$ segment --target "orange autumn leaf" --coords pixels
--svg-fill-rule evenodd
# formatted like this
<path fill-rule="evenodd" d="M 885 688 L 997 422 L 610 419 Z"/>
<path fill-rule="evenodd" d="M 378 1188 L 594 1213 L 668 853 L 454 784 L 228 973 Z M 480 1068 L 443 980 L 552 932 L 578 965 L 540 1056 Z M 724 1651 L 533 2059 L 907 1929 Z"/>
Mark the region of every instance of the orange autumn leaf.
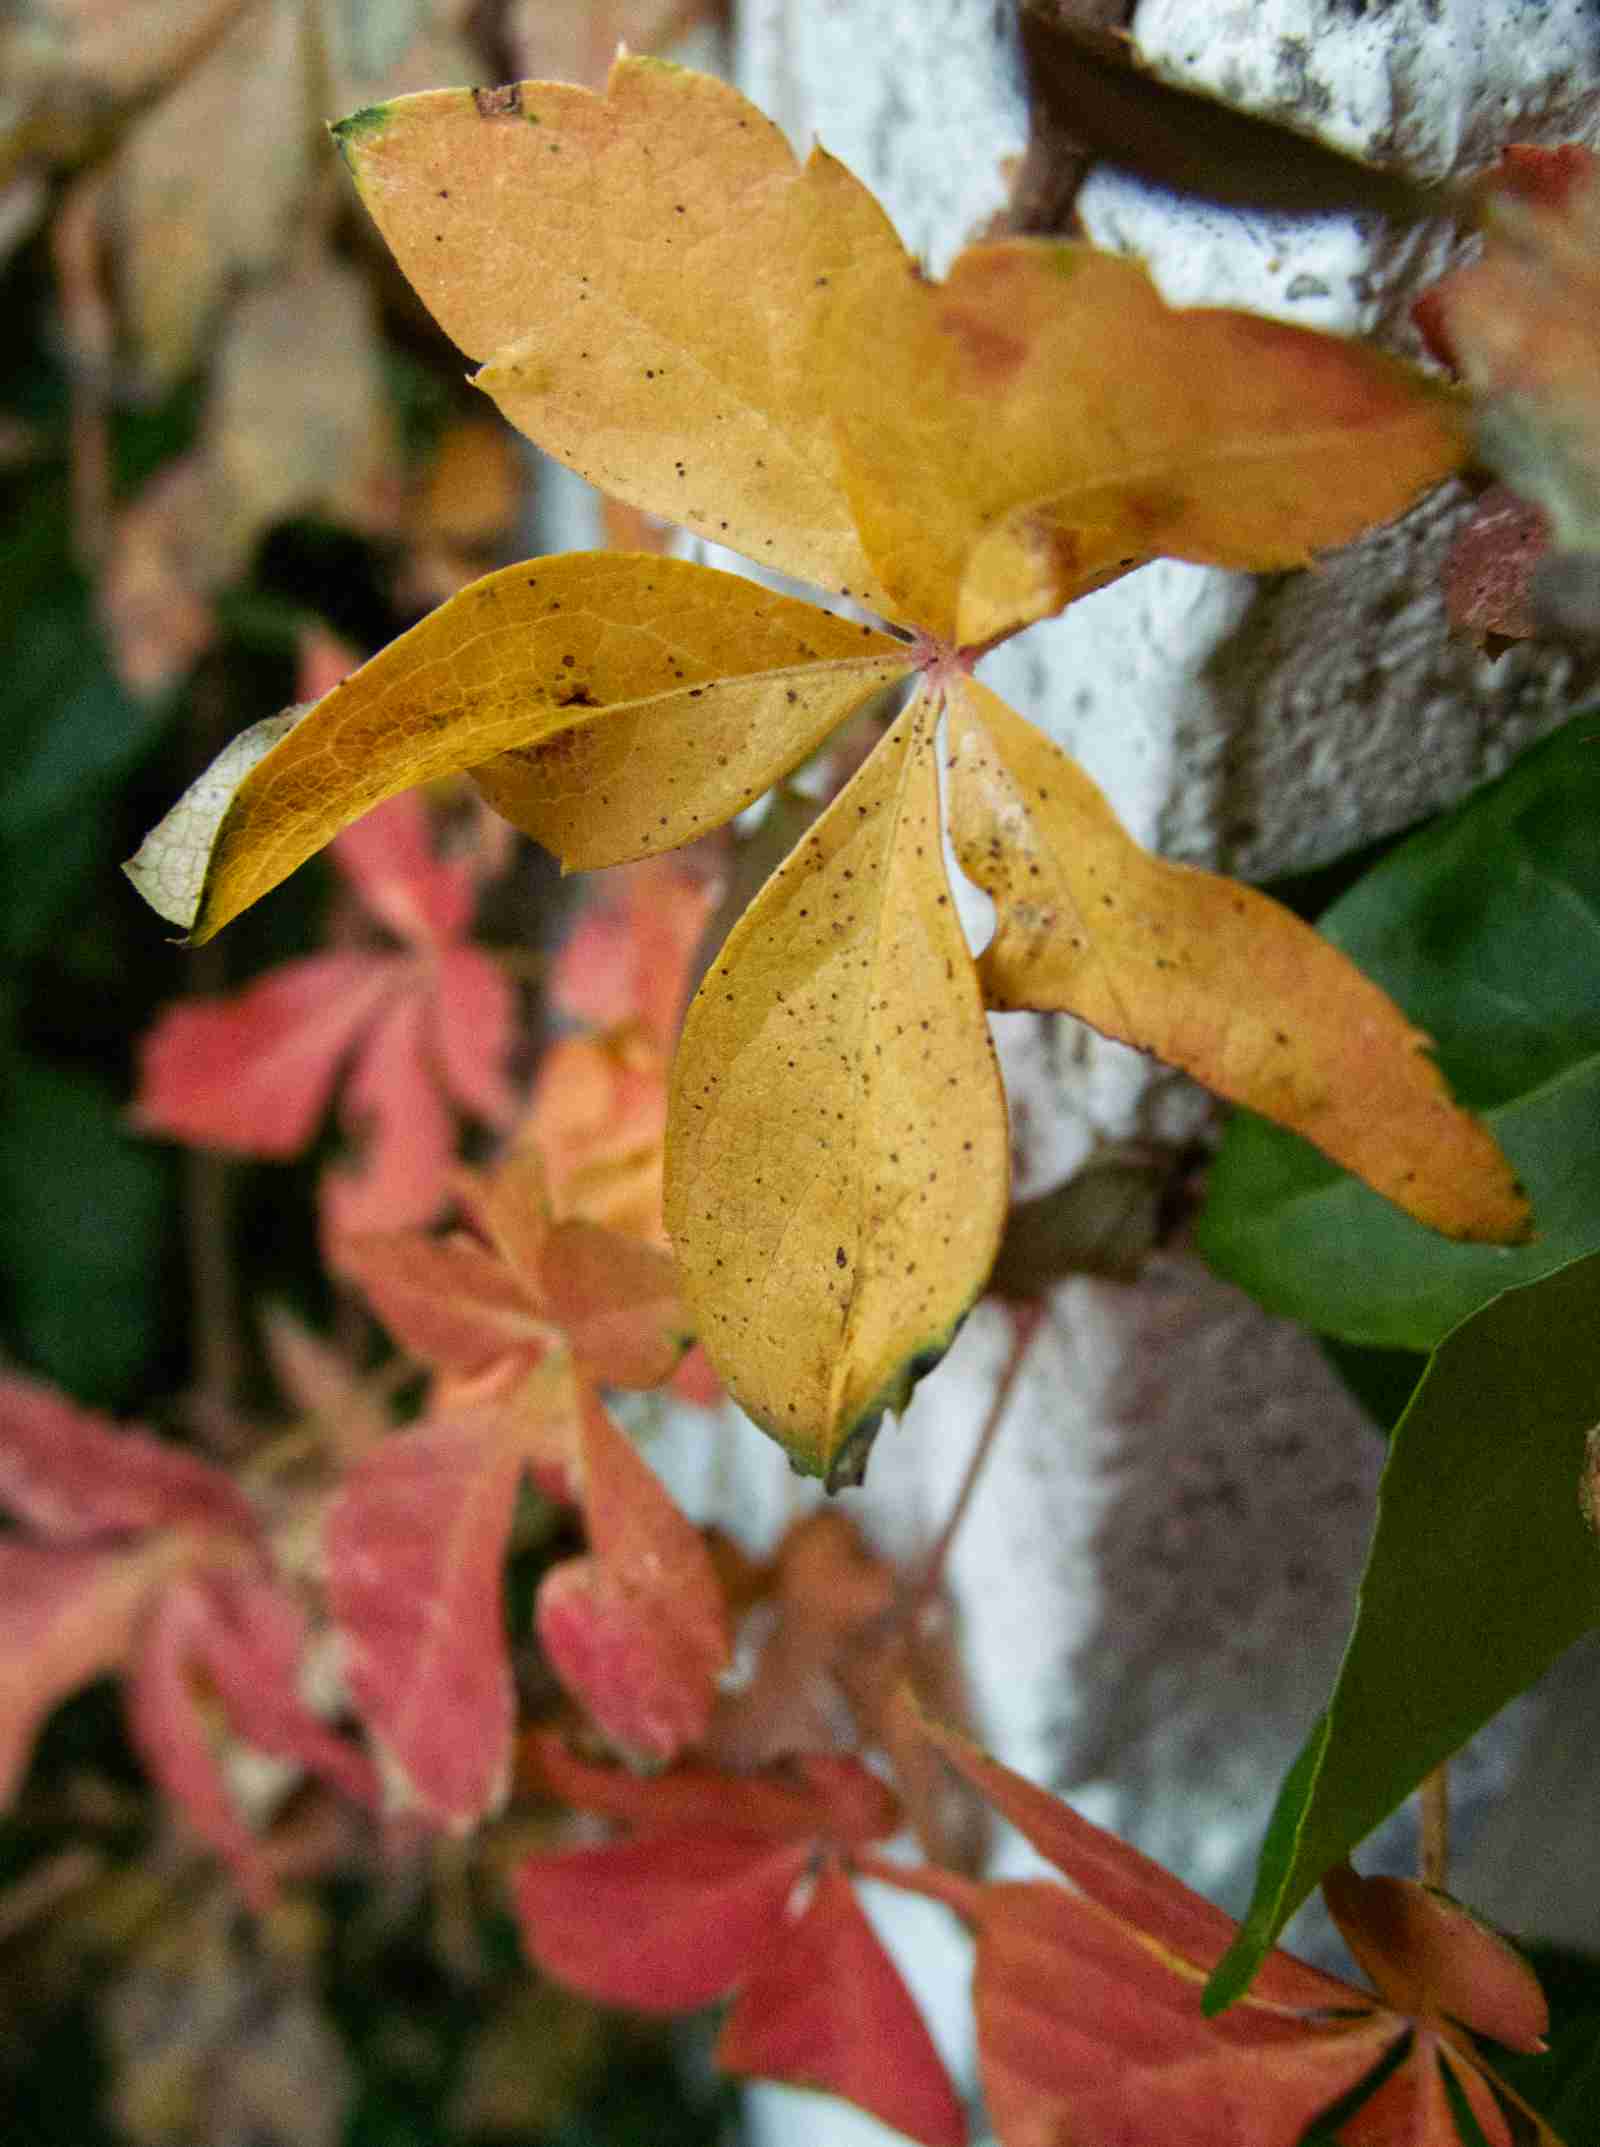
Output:
<path fill-rule="evenodd" d="M 1453 1903 L 1412 1882 L 1329 1874 L 1328 1903 L 1378 1995 L 1273 1952 L 1247 1995 L 1216 2019 L 1200 2010 L 1206 1977 L 1237 1931 L 1234 1921 L 1155 1863 L 903 1702 L 925 1736 L 1071 1884 L 999 1883 L 983 1888 L 975 1994 L 984 2093 L 1001 2147 L 1054 2147 L 1091 2139 L 1108 2147 L 1293 2147 L 1319 2119 L 1339 2111 L 1338 2137 L 1349 2147 L 1460 2147 L 1446 2082 L 1463 2098 L 1489 2147 L 1512 2147 L 1511 2111 L 1544 2147 L 1561 2147 L 1555 2136 L 1491 2069 L 1471 2039 L 1474 2032 L 1521 2050 L 1542 2048 L 1545 2003 L 1527 1963 Z"/>
<path fill-rule="evenodd" d="M 546 1573 L 536 1600 L 536 1627 L 550 1667 L 618 1747 L 657 1764 L 704 1737 L 728 1646 L 723 1598 L 706 1546 L 599 1401 L 595 1386 L 654 1387 L 671 1373 L 686 1341 L 671 1258 L 659 1247 L 581 1222 L 551 1222 L 536 1159 L 521 1152 L 486 1179 L 459 1181 L 477 1236 L 403 1232 L 352 1240 L 345 1266 L 393 1334 L 443 1375 L 423 1422 L 360 1458 L 332 1506 L 327 1536 L 331 1599 L 352 1653 L 352 1686 L 390 1761 L 390 1782 L 401 1800 L 449 1826 L 469 1826 L 503 1796 L 511 1768 L 512 1688 L 501 1603 L 501 1575 L 519 1489 L 529 1474 L 547 1496 L 582 1510 L 588 1550 Z"/>
<path fill-rule="evenodd" d="M 963 869 L 995 899 L 998 921 L 979 968 L 989 1006 L 1067 1012 L 1196 1076 L 1219 1094 L 1289 1126 L 1419 1218 L 1447 1235 L 1503 1241 L 1527 1232 L 1527 1202 L 1486 1127 L 1452 1102 L 1423 1037 L 1385 994 L 1307 925 L 1254 889 L 1144 852 L 1124 832 L 1104 798 L 1082 769 L 984 685 L 959 677 L 949 687 L 952 835 Z"/>
<path fill-rule="evenodd" d="M 345 121 L 338 136 L 367 208 L 439 322 L 483 368 L 475 378 L 516 424 L 607 492 L 945 640 L 980 642 L 1054 611 L 1114 570 L 1163 553 L 1254 569 L 1294 566 L 1398 511 L 1461 460 L 1465 422 L 1446 393 L 1363 347 L 1224 309 L 1169 310 L 1139 265 L 1061 241 L 1015 240 L 969 248 L 939 286 L 926 279 L 858 180 L 821 149 L 800 166 L 767 119 L 725 84 L 656 61 L 621 59 L 602 95 L 548 82 L 400 100 Z"/>
<path fill-rule="evenodd" d="M 168 914 L 207 935 L 388 791 L 466 767 L 494 805 L 574 868 L 679 846 L 732 816 L 879 690 L 920 669 L 941 689 L 970 666 L 972 641 L 1011 633 L 1130 564 L 1160 554 L 1280 570 L 1400 510 L 1462 460 L 1464 428 L 1450 392 L 1366 348 L 1217 309 L 1170 310 L 1135 266 L 1052 241 L 974 247 L 938 286 L 921 276 L 868 192 L 821 150 L 801 165 L 775 128 L 728 85 L 659 62 L 621 58 L 603 94 L 545 82 L 404 98 L 357 113 L 336 131 L 363 198 L 422 297 L 481 370 L 476 381 L 536 441 L 625 501 L 839 593 L 918 637 L 856 623 L 680 561 L 595 554 L 531 563 L 470 588 L 279 734 L 240 744 L 161 828 L 133 868 Z M 688 1016 L 673 1075 L 665 1206 L 687 1294 L 717 1369 L 745 1408 L 833 1486 L 858 1477 L 876 1425 L 940 1356 L 991 1264 L 1005 1202 L 1007 1129 L 970 960 L 945 887 L 926 702 L 902 717 L 735 928 Z M 1372 1155 L 1388 1191 L 1466 1234 L 1514 1236 L 1526 1223 L 1499 1158 L 1418 1072 L 1412 1034 L 1397 1016 L 1380 1035 L 1409 1125 Z M 1258 1029 L 1275 1021 L 1282 966 L 1246 932 L 1218 987 Z M 1297 1089 L 1321 1112 L 1341 1061 Z M 1446 1147 L 1408 1172 L 1437 1125 Z"/>
<path fill-rule="evenodd" d="M 907 260 L 894 278 L 854 263 L 822 336 L 820 361 L 835 389 L 846 478 L 861 539 L 903 617 L 959 645 L 982 644 L 1055 611 L 1110 578 L 1159 555 L 1254 571 L 1294 568 L 1400 510 L 1460 460 L 1466 418 L 1443 390 L 1423 391 L 1407 367 L 1324 335 L 1225 308 L 1170 309 L 1141 263 L 1070 242 L 1013 239 L 969 248 L 936 285 Z"/>
<path fill-rule="evenodd" d="M 869 694 L 910 667 L 902 644 L 725 573 L 673 559 L 576 552 L 507 568 L 473 583 L 314 704 L 241 741 L 200 780 L 151 835 L 127 869 L 155 908 L 203 942 L 347 826 L 396 793 L 471 768 L 496 806 L 575 866 L 614 863 L 688 842 L 728 819 L 807 753 Z M 581 736 L 600 724 L 606 733 L 592 754 Z M 651 734 L 648 753 L 636 743 L 642 724 Z"/>
<path fill-rule="evenodd" d="M 812 366 L 809 339 L 830 279 L 866 259 L 892 270 L 904 255 L 872 194 L 822 154 L 800 167 L 779 129 L 735 90 L 714 78 L 647 58 L 619 59 L 603 95 L 562 83 L 532 83 L 491 91 L 443 90 L 358 113 L 335 130 L 366 207 L 440 325 L 484 369 L 476 378 L 508 418 L 606 492 L 801 579 L 851 591 L 881 613 L 889 609 L 861 548 L 840 472 L 829 381 Z"/>

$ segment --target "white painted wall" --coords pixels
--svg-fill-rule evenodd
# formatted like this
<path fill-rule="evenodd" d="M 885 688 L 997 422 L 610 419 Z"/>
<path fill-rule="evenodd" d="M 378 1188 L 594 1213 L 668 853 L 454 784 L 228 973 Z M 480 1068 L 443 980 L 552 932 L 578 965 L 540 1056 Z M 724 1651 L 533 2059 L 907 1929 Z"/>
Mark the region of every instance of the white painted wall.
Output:
<path fill-rule="evenodd" d="M 1059 1288 L 953 1562 L 966 1656 L 984 1732 L 1001 1757 L 1073 1798 L 1236 1909 L 1243 1904 L 1270 1797 L 1329 1685 L 1345 1629 L 1381 1460 L 1377 1444 L 1308 1341 L 1175 1255 L 1130 1290 L 1080 1281 Z M 1163 563 L 1128 578 L 996 655 L 984 675 L 1089 766 L 1139 836 L 1187 858 L 1259 875 L 1306 865 L 1413 819 L 1481 781 L 1573 704 L 1567 659 L 1518 649 L 1492 669 L 1446 638 L 1434 570 L 1461 503 L 1447 495 L 1312 574 L 1263 581 Z M 1143 0 L 1133 27 L 1147 55 L 1180 77 L 1424 175 L 1488 161 L 1504 140 L 1593 136 L 1600 124 L 1600 25 L 1591 0 L 1210 0 Z M 1004 160 L 1021 152 L 1026 126 L 1006 7 L 991 0 L 741 0 L 736 27 L 736 76 L 803 146 L 818 135 L 880 194 L 908 241 L 937 269 L 1005 199 Z M 1442 243 L 1336 218 L 1297 225 L 1176 205 L 1102 172 L 1079 199 L 1093 237 L 1143 255 L 1174 299 L 1228 301 L 1335 330 L 1397 333 L 1412 289 L 1439 269 Z M 1526 1701 L 1456 1769 L 1460 1888 L 1507 1921 L 1600 1943 L 1597 1907 L 1539 1886 L 1538 1872 L 1592 1867 L 1592 1818 L 1582 1759 L 1600 1668 L 1593 1650 L 1563 1673 L 1562 1703 Z M 1012 1015 L 998 1022 L 1027 1193 L 1066 1176 L 1098 1137 L 1195 1125 L 1208 1107 L 1186 1084 L 1067 1022 Z M 884 1546 L 908 1553 L 930 1540 L 952 1496 L 1007 1346 L 1003 1315 L 981 1307 L 902 1425 L 883 1433 L 855 1510 Z M 698 1418 L 667 1441 L 665 1468 L 699 1513 L 766 1541 L 810 1496 L 761 1437 L 733 1420 L 709 1443 Z M 838 2105 L 761 2089 L 750 2111 L 762 2147 L 862 2147 L 889 2135 Z M 965 2053 L 964 1951 L 921 1913 L 895 1921 L 899 1944 L 960 2059 Z"/>

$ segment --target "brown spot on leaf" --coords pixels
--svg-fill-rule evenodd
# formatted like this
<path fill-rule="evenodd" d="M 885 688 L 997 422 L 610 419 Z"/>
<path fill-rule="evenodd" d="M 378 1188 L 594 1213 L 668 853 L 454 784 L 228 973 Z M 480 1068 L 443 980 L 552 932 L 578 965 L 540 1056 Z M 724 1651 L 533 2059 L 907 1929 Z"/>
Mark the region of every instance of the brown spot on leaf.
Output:
<path fill-rule="evenodd" d="M 480 117 L 487 119 L 522 116 L 522 88 L 519 81 L 491 88 L 476 88 L 473 92 L 473 102 Z"/>

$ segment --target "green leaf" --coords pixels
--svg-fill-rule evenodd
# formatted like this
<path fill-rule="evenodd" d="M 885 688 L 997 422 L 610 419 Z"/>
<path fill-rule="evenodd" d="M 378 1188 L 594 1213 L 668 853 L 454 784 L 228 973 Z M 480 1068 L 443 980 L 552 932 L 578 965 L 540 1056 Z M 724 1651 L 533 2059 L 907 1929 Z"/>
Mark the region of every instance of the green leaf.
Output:
<path fill-rule="evenodd" d="M 1429 1032 L 1457 1097 L 1481 1111 L 1531 1194 L 1537 1236 L 1516 1249 L 1450 1243 L 1409 1220 L 1292 1135 L 1241 1112 L 1228 1129 L 1199 1226 L 1199 1244 L 1212 1265 L 1273 1310 L 1349 1340 L 1392 1349 L 1425 1350 L 1504 1288 L 1527 1283 L 1600 1246 L 1600 765 L 1600 717 L 1589 713 L 1526 754 L 1509 774 L 1403 845 L 1328 911 L 1320 927 Z"/>
<path fill-rule="evenodd" d="M 1526 1952 L 1546 1994 L 1551 2014 L 1546 2053 L 1533 2057 L 1495 2050 L 1495 2068 L 1513 2088 L 1559 2132 L 1567 2147 L 1600 2147 L 1600 1960 L 1562 1950 L 1534 1946 Z"/>
<path fill-rule="evenodd" d="M 1578 1505 L 1586 1432 L 1600 1414 L 1600 1255 L 1592 1255 L 1530 1285 L 1506 1292 L 1453 1332 L 1437 1351 L 1393 1437 L 1380 1489 L 1377 1521 L 1351 1635 L 1328 1708 L 1284 1783 L 1262 1852 L 1251 1911 L 1206 1992 L 1209 2011 L 1241 1995 L 1290 1916 L 1331 1866 L 1345 1857 L 1421 1780 L 1600 1618 L 1600 1552 Z"/>
<path fill-rule="evenodd" d="M 20 1056 L 7 1067 L 4 1122 L 0 1137 L 0 1270 L 7 1274 L 6 1341 L 28 1364 L 95 1404 L 126 1404 L 146 1377 L 161 1333 L 170 1162 L 127 1132 L 112 1092 L 93 1079 Z"/>

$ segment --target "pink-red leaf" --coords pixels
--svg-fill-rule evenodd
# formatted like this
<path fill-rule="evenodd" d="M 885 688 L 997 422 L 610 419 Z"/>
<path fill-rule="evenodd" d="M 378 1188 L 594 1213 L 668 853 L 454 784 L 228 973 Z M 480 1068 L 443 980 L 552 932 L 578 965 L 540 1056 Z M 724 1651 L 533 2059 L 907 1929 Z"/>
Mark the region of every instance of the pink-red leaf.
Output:
<path fill-rule="evenodd" d="M 688 970 L 717 897 L 715 886 L 705 874 L 692 872 L 680 859 L 651 859 L 620 869 L 600 883 L 598 895 L 582 916 L 552 968 L 549 981 L 549 1002 L 560 1012 L 595 1029 L 611 1030 L 636 1021 L 659 1047 L 670 1048 L 687 993 Z"/>
<path fill-rule="evenodd" d="M 830 1864 L 819 1874 L 812 1897 L 801 1916 L 766 1948 L 724 2024 L 714 2055 L 723 2070 L 765 2077 L 842 2096 L 927 2147 L 962 2147 L 968 2136 L 963 2109 L 920 2014 L 897 1969 L 875 1934 L 843 1873 Z"/>
<path fill-rule="evenodd" d="M 1366 2012 L 1347 2022 L 1316 2025 L 1252 2001 L 1211 2023 L 1199 2013 L 1200 1978 L 1188 1978 L 1126 1928 L 1054 1885 L 1031 1883 L 986 1888 L 974 1990 L 985 2096 L 1001 2147 L 1032 2147 L 1035 2142 L 1092 2141 L 1099 2147 L 1289 2147 L 1312 2119 L 1360 2082 L 1404 2029 L 1396 2015 Z M 1360 1993 L 1332 1984 L 1347 2004 L 1360 2004 Z"/>
<path fill-rule="evenodd" d="M 79 1687 L 121 1666 L 132 1646 L 138 1618 L 151 1589 L 184 1551 L 176 1538 L 161 1537 L 128 1549 L 59 1549 L 0 1538 L 0 1601 L 5 1607 L 0 1633 L 0 1805 L 9 1800 L 22 1775 L 36 1734 L 51 1710 Z"/>
<path fill-rule="evenodd" d="M 640 1775 L 624 1768 L 595 1766 L 576 1757 L 556 1732 L 541 1732 L 524 1745 L 523 1766 L 526 1779 L 576 1809 L 621 1819 L 640 1831 L 718 1823 L 779 1838 L 829 1841 L 846 1848 L 892 1835 L 903 1822 L 899 1800 L 886 1783 L 850 1754 L 799 1753 L 758 1771 L 742 1773 L 689 1764 L 655 1775 Z"/>
<path fill-rule="evenodd" d="M 433 1022 L 437 1052 L 445 1087 L 459 1107 L 493 1127 L 504 1128 L 516 1117 L 522 1102 L 504 1070 L 517 1031 L 517 1001 L 511 980 L 491 956 L 473 947 L 452 947 L 439 954 L 433 980 Z"/>
<path fill-rule="evenodd" d="M 364 906 L 406 944 L 420 948 L 461 938 L 470 923 L 475 891 L 471 861 L 442 859 L 435 851 L 427 806 L 415 793 L 402 793 L 344 830 L 329 848 L 332 859 L 359 894 Z"/>
<path fill-rule="evenodd" d="M 975 1999 L 984 2089 L 1001 2147 L 1094 2140 L 1096 2147 L 1284 2147 L 1357 2086 L 1410 2029 L 1413 2048 L 1385 2085 L 1340 2128 L 1348 2147 L 1459 2147 L 1438 2072 L 1446 2050 L 1490 2147 L 1510 2147 L 1495 2097 L 1517 2098 L 1490 2074 L 1447 2014 L 1526 2048 L 1538 2047 L 1544 2005 L 1527 1969 L 1506 1947 L 1451 1904 L 1403 1882 L 1335 1875 L 1329 1897 L 1358 1957 L 1378 1981 L 1379 1997 L 1274 1952 L 1244 2000 L 1215 2019 L 1200 2010 L 1205 1976 L 1235 1932 L 1233 1923 L 1167 1873 L 941 1727 L 921 1721 L 922 1732 L 1082 1891 L 1033 1882 L 983 1888 Z M 1543 2147 L 1556 2147 L 1555 2136 L 1534 2120 Z"/>
<path fill-rule="evenodd" d="M 1210 1964 L 1226 1950 L 1237 1928 L 1232 1918 L 1186 1886 L 1162 1866 L 1091 1822 L 942 1724 L 917 1714 L 914 1719 L 950 1762 L 1025 1838 L 1090 1900 L 1113 1917 L 1140 1930 L 1185 1959 Z M 1285 2003 L 1328 2004 L 1340 1986 L 1281 1955 L 1274 1956 L 1255 1987 L 1260 1996 Z M 914 1713 L 913 1703 L 902 1695 L 896 1708 Z"/>
<path fill-rule="evenodd" d="M 671 1255 L 654 1245 L 584 1221 L 569 1221 L 550 1228 L 541 1263 L 543 1293 L 552 1318 L 563 1330 L 576 1357 L 600 1384 L 643 1390 L 660 1385 L 674 1370 L 688 1341 L 688 1324 Z"/>
<path fill-rule="evenodd" d="M 231 998 L 186 1001 L 168 1009 L 142 1041 L 134 1120 L 143 1130 L 196 1144 L 269 1157 L 295 1156 L 308 1144 L 323 1113 L 341 1065 L 403 971 L 391 956 L 331 952 L 279 967 Z"/>
<path fill-rule="evenodd" d="M 274 1881 L 259 1842 L 242 1815 L 224 1780 L 212 1726 L 206 1721 L 196 1680 L 209 1613 L 200 1584 L 185 1579 L 161 1592 L 142 1633 L 128 1696 L 128 1720 L 133 1741 L 153 1779 L 183 1812 L 193 1830 L 228 1865 L 249 1902 L 259 1911 L 271 1905 Z"/>
<path fill-rule="evenodd" d="M 512 1356 L 539 1355 L 556 1339 L 551 1325 L 535 1311 L 521 1278 L 494 1253 L 464 1235 L 434 1240 L 413 1231 L 354 1238 L 343 1248 L 342 1269 L 356 1281 L 396 1340 L 425 1360 L 446 1370 L 471 1376 Z"/>
<path fill-rule="evenodd" d="M 1363 1878 L 1346 1865 L 1330 1870 L 1322 1885 L 1327 1904 L 1361 1969 L 1395 2010 L 1414 2017 L 1453 2020 L 1514 2050 L 1542 2052 L 1548 2023 L 1548 2006 L 1534 1972 L 1512 1946 L 1449 1897 L 1416 1882 L 1389 1877 Z"/>
<path fill-rule="evenodd" d="M 499 1803 L 507 1785 L 511 1750 L 513 1690 L 502 1608 L 502 1565 L 526 1455 L 508 1427 L 507 1409 L 487 1406 L 425 1423 L 389 1440 L 352 1468 L 326 1519 L 329 1602 L 347 1648 L 347 1683 L 355 1704 L 388 1763 L 388 1787 L 392 1800 L 450 1828 L 466 1828 Z"/>
<path fill-rule="evenodd" d="M 53 1542 L 78 1544 L 180 1523 L 250 1537 L 257 1529 L 253 1509 L 241 1489 L 203 1460 L 138 1429 L 124 1429 L 42 1383 L 16 1374 L 0 1374 L 0 1506 Z"/>
<path fill-rule="evenodd" d="M 705 1545 L 632 1444 L 594 1396 L 585 1395 L 582 1405 L 583 1503 L 590 1553 L 548 1573 L 539 1591 L 536 1615 L 540 1641 L 557 1675 L 615 1744 L 641 1758 L 663 1763 L 705 1736 L 729 1648 L 722 1592 Z"/>
<path fill-rule="evenodd" d="M 420 991 L 411 988 L 382 1009 L 361 1047 L 340 1099 L 340 1118 L 358 1146 L 355 1162 L 328 1172 L 322 1188 L 324 1238 L 343 1261 L 342 1240 L 352 1235 L 428 1223 L 439 1213 L 448 1196 L 455 1153 L 455 1128 L 428 1054 L 427 1039 L 431 1007 Z"/>
<path fill-rule="evenodd" d="M 292 1598 L 278 1585 L 259 1574 L 240 1569 L 216 1569 L 197 1576 L 191 1586 L 201 1597 L 205 1617 L 193 1634 L 194 1660 L 204 1669 L 236 1734 L 265 1753 L 298 1762 L 362 1804 L 375 1803 L 378 1785 L 370 1761 L 354 1744 L 334 1733 L 301 1697 L 299 1679 L 308 1636 L 306 1622 Z"/>
<path fill-rule="evenodd" d="M 709 1824 L 663 1831 L 609 1846 L 527 1859 L 516 1874 L 514 1892 L 525 1943 L 535 1963 L 558 1981 L 607 2003 L 663 2013 L 696 2008 L 722 1996 L 744 1977 L 782 1928 L 786 1902 L 811 1857 L 810 1845 Z"/>

